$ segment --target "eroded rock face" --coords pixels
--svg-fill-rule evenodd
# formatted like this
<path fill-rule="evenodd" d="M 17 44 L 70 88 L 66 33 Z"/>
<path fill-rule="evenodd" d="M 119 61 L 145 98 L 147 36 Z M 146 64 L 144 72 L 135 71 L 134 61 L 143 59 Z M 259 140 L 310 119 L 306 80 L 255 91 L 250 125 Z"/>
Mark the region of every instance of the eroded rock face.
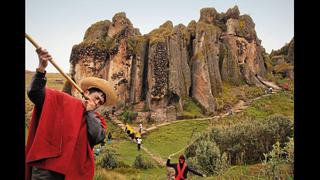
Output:
<path fill-rule="evenodd" d="M 168 69 L 169 63 L 167 51 L 167 47 L 165 43 L 160 42 L 150 46 L 149 48 L 148 79 L 148 85 L 150 90 L 149 101 L 151 109 L 153 109 L 153 107 L 160 108 L 164 108 L 166 105 L 166 100 L 164 97 L 167 92 L 168 86 L 168 73 L 169 75 Z"/>
<path fill-rule="evenodd" d="M 88 28 L 85 34 L 83 42 L 73 47 L 70 59 L 70 74 L 77 83 L 85 77 L 92 76 L 103 78 L 111 82 L 118 95 L 117 109 L 126 106 L 131 106 L 133 110 L 147 112 L 150 116 L 158 121 L 174 120 L 178 112 L 184 111 L 184 97 L 192 97 L 209 113 L 215 113 L 215 97 L 222 92 L 223 81 L 237 85 L 245 83 L 251 85 L 260 85 L 255 76 L 264 76 L 266 72 L 265 61 L 267 57 L 256 34 L 253 20 L 247 15 L 241 15 L 236 5 L 225 13 L 219 13 L 213 8 L 201 8 L 199 21 L 192 20 L 187 27 L 182 24 L 174 26 L 171 21 L 167 21 L 146 35 L 141 35 L 138 29 L 134 27 L 123 11 L 114 15 L 112 21 L 106 20 L 97 22 Z M 293 45 L 289 47 L 290 57 L 293 56 Z"/>
<path fill-rule="evenodd" d="M 196 37 L 193 42 L 194 46 L 194 54 L 192 62 L 192 72 L 191 70 L 192 78 L 192 96 L 209 112 L 214 112 L 215 108 L 214 101 L 214 96 L 221 92 L 222 88 L 222 83 L 220 75 L 219 64 L 219 56 L 218 58 L 219 50 L 219 44 L 220 46 L 219 38 L 221 31 L 217 26 L 203 22 L 198 22 L 196 29 Z"/>
<path fill-rule="evenodd" d="M 294 61 L 294 39 L 293 39 L 288 43 L 283 46 L 283 47 L 278 50 L 272 51 L 269 57 L 272 64 L 272 72 L 275 74 L 280 74 L 284 77 L 288 77 L 292 79 L 294 78 L 294 67 L 293 69 Z"/>
<path fill-rule="evenodd" d="M 214 24 L 217 20 L 218 22 L 219 16 L 219 15 L 215 8 L 202 8 L 200 11 L 200 17 L 199 22 L 205 22 L 203 23 Z"/>
<path fill-rule="evenodd" d="M 240 37 L 228 34 L 222 37 L 223 41 L 223 45 L 221 48 L 221 60 L 221 73 L 223 81 L 228 81 L 236 85 L 242 84 L 244 80 L 247 84 L 254 85 L 258 85 L 254 79 L 253 75 L 257 74 L 261 76 L 265 76 L 266 70 L 264 63 L 264 59 L 262 55 L 264 50 L 254 41 L 249 42 L 244 37 Z M 241 69 L 245 67 L 246 71 Z M 245 63 L 245 66 L 241 65 Z"/>
<path fill-rule="evenodd" d="M 238 6 L 234 6 L 233 8 L 229 8 L 226 13 L 225 13 L 223 18 L 227 20 L 228 19 L 232 18 L 233 19 L 239 19 L 240 13 L 239 8 L 238 10 Z"/>
<path fill-rule="evenodd" d="M 168 90 L 168 105 L 177 105 L 177 108 L 181 111 L 183 108 L 183 103 L 182 99 L 189 96 L 189 92 L 191 85 L 191 79 L 190 68 L 188 64 L 189 58 L 188 46 L 189 46 L 189 33 L 182 33 L 187 31 L 187 29 L 184 25 L 180 24 L 180 25 L 176 26 L 168 39 L 169 73 L 169 77 L 168 81 L 169 85 Z"/>

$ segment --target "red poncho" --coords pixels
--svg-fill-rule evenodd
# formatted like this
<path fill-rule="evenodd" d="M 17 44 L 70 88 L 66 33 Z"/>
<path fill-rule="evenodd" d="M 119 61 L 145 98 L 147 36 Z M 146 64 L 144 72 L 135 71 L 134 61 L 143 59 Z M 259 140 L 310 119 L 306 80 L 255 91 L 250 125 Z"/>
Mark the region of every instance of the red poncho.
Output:
<path fill-rule="evenodd" d="M 31 180 L 31 166 L 54 171 L 65 175 L 65 180 L 89 180 L 93 178 L 94 172 L 94 161 L 92 149 L 89 144 L 87 134 L 87 125 L 84 116 L 85 109 L 80 100 L 59 91 L 48 89 L 46 87 L 45 98 L 41 114 L 38 123 L 36 121 L 35 114 L 35 108 L 33 111 L 26 148 L 26 180 Z"/>

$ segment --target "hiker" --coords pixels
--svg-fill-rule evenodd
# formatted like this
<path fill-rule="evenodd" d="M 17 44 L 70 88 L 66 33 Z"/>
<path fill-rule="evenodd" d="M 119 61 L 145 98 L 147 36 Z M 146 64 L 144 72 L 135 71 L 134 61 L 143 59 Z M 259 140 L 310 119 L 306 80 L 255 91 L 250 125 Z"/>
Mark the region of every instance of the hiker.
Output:
<path fill-rule="evenodd" d="M 108 144 L 111 144 L 112 135 L 110 131 L 108 134 Z"/>
<path fill-rule="evenodd" d="M 114 115 L 115 111 L 115 106 L 113 106 L 111 112 L 112 115 Z"/>
<path fill-rule="evenodd" d="M 52 58 L 48 51 L 40 47 L 36 49 L 39 60 L 39 64 L 28 88 L 27 94 L 30 100 L 34 103 L 34 107 L 29 129 L 28 137 L 25 152 L 25 167 L 25 180 L 32 180 L 40 179 L 53 180 L 75 179 L 80 180 L 92 180 L 94 175 L 94 160 L 93 147 L 98 144 L 104 141 L 105 135 L 106 122 L 95 110 L 102 106 L 108 106 L 116 103 L 116 95 L 111 85 L 105 80 L 98 78 L 90 77 L 82 79 L 78 84 L 84 92 L 84 98 L 76 98 L 66 93 L 45 87 L 47 82 L 45 69 Z"/>
<path fill-rule="evenodd" d="M 187 174 L 189 171 L 196 175 L 204 177 L 206 177 L 206 175 L 199 173 L 192 169 L 185 163 L 185 159 L 184 155 L 180 155 L 179 158 L 178 163 L 175 163 L 171 164 L 170 161 L 171 160 L 171 156 L 169 156 L 167 161 L 166 166 L 174 168 L 175 172 L 175 180 L 185 180 L 187 178 Z"/>
<path fill-rule="evenodd" d="M 131 138 L 131 142 L 132 144 L 135 138 L 135 136 L 134 131 L 131 131 L 129 135 L 129 137 Z"/>
<path fill-rule="evenodd" d="M 134 136 L 135 134 L 135 137 L 136 141 L 138 138 L 141 138 L 141 134 L 139 132 L 135 132 Z"/>
<path fill-rule="evenodd" d="M 125 131 L 130 137 L 131 132 L 133 131 L 131 127 L 127 124 L 125 126 Z"/>
<path fill-rule="evenodd" d="M 139 125 L 139 132 L 141 135 L 142 131 L 142 127 L 143 129 L 141 122 Z"/>
<path fill-rule="evenodd" d="M 284 83 L 283 86 L 283 90 L 288 91 L 289 89 L 289 84 L 288 83 Z"/>
<path fill-rule="evenodd" d="M 139 137 L 137 139 L 137 143 L 138 151 L 140 151 L 142 139 Z"/>

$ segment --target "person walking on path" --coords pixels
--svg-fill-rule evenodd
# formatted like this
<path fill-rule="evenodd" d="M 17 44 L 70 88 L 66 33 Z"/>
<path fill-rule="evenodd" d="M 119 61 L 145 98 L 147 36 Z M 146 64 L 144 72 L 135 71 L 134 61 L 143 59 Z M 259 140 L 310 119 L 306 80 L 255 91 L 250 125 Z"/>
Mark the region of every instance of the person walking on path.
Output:
<path fill-rule="evenodd" d="M 108 134 L 108 144 L 111 144 L 112 135 L 110 131 Z"/>
<path fill-rule="evenodd" d="M 141 138 L 137 138 L 137 145 L 138 151 L 140 151 L 142 140 Z"/>

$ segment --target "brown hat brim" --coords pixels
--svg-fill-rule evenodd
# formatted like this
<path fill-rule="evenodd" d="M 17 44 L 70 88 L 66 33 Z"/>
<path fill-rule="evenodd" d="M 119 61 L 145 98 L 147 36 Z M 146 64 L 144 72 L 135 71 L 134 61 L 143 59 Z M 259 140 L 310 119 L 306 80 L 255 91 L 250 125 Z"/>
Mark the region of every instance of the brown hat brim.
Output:
<path fill-rule="evenodd" d="M 81 80 L 80 79 L 79 85 L 82 90 L 85 91 L 91 88 L 97 88 L 104 92 L 106 96 L 106 100 L 103 106 L 109 106 L 114 105 L 117 101 L 117 97 L 114 89 L 112 84 L 104 79 L 99 78 L 95 77 L 87 77 Z"/>

